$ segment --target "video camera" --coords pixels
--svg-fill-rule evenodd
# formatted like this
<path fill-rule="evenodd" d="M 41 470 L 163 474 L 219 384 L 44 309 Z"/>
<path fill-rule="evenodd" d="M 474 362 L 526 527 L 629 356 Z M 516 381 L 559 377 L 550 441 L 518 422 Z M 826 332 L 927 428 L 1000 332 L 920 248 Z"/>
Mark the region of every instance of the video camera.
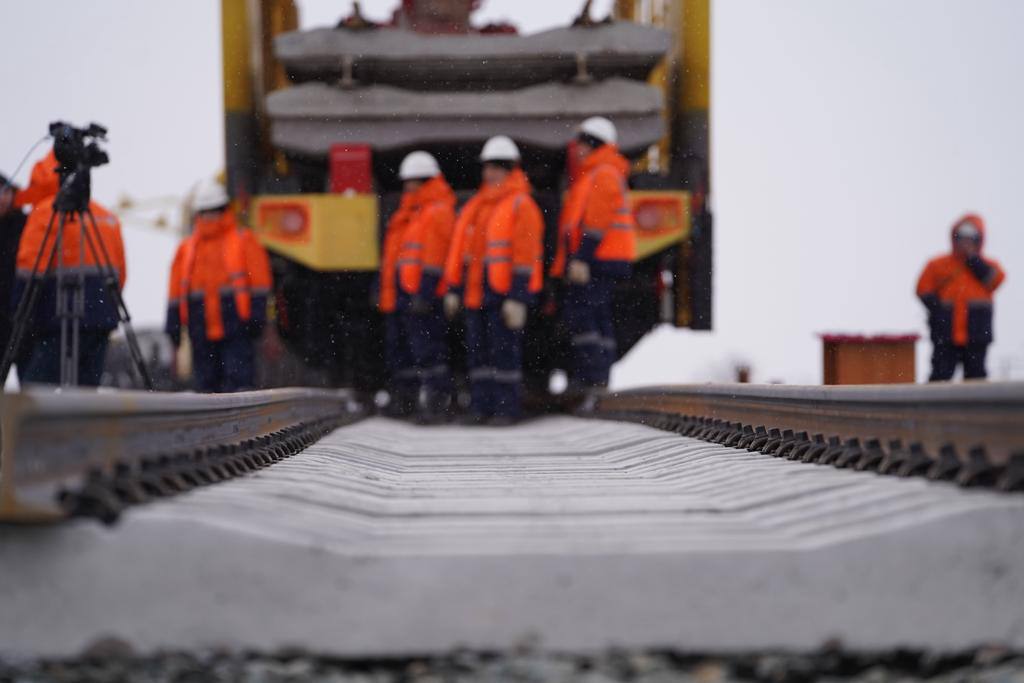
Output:
<path fill-rule="evenodd" d="M 65 122 L 57 121 L 49 124 L 49 132 L 54 141 L 53 145 L 54 153 L 59 165 L 57 169 L 62 187 L 55 201 L 55 206 L 58 210 L 80 212 L 87 210 L 91 194 L 91 169 L 109 163 L 109 156 L 98 144 L 102 141 L 106 141 L 107 128 L 92 122 L 88 128 L 77 128 Z"/>

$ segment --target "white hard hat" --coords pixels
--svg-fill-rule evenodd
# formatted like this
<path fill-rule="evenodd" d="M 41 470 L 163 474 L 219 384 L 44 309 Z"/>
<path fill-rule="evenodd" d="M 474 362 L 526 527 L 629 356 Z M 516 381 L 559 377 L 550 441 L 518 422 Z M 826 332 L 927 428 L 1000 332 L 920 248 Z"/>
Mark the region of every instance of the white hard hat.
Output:
<path fill-rule="evenodd" d="M 491 161 L 509 161 L 518 162 L 521 158 L 519 150 L 517 146 L 511 138 L 503 135 L 499 135 L 491 138 L 484 145 L 480 157 L 480 161 L 484 162 Z"/>
<path fill-rule="evenodd" d="M 399 178 L 404 181 L 405 180 L 432 178 L 441 174 L 440 168 L 435 158 L 429 153 L 422 151 L 414 151 L 406 156 L 400 165 L 399 174 Z"/>
<path fill-rule="evenodd" d="M 224 185 L 212 178 L 201 181 L 195 190 L 192 197 L 192 209 L 196 212 L 215 210 L 226 206 L 231 202 Z"/>
<path fill-rule="evenodd" d="M 580 126 L 579 131 L 595 138 L 607 144 L 617 144 L 617 131 L 615 126 L 609 118 L 601 117 L 592 117 L 585 120 Z"/>

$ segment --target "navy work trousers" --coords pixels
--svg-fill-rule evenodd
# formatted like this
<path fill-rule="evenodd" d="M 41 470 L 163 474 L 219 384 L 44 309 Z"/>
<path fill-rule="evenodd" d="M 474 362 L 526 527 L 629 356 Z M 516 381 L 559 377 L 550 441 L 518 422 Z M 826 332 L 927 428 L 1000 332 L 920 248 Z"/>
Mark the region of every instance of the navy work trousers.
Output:
<path fill-rule="evenodd" d="M 570 383 L 581 388 L 600 388 L 608 385 L 611 368 L 616 359 L 617 351 L 612 315 L 612 294 L 615 280 L 595 277 L 585 285 L 569 284 L 566 289 L 564 304 L 564 317 L 571 336 L 572 360 L 570 371 Z"/>
<path fill-rule="evenodd" d="M 983 379 L 987 377 L 986 362 L 988 343 L 984 342 L 959 346 L 955 346 L 949 343 L 938 343 L 934 344 L 932 359 L 932 370 L 929 381 L 945 381 L 953 378 L 957 365 L 963 365 L 964 379 Z"/>
<path fill-rule="evenodd" d="M 466 331 L 467 362 L 470 385 L 470 412 L 478 418 L 499 417 L 520 418 L 522 410 L 523 377 L 522 373 L 524 330 L 509 330 L 502 318 L 500 301 L 492 303 L 488 302 L 482 309 L 466 310 Z"/>
<path fill-rule="evenodd" d="M 205 336 L 191 335 L 195 390 L 206 393 L 227 393 L 254 389 L 255 385 L 255 349 L 254 340 L 243 331 L 216 341 L 207 340 Z"/>
<path fill-rule="evenodd" d="M 402 306 L 399 311 L 386 316 L 385 341 L 386 359 L 391 381 L 392 392 L 408 397 L 417 396 L 421 387 L 437 394 L 451 393 L 451 379 L 448 364 L 447 339 L 447 325 L 439 300 L 431 300 L 429 312 L 415 313 L 406 306 Z"/>
<path fill-rule="evenodd" d="M 38 337 L 23 368 L 19 366 L 19 380 L 24 383 L 60 384 L 60 331 L 49 331 Z M 80 386 L 99 386 L 103 372 L 110 331 L 80 330 L 78 378 Z"/>

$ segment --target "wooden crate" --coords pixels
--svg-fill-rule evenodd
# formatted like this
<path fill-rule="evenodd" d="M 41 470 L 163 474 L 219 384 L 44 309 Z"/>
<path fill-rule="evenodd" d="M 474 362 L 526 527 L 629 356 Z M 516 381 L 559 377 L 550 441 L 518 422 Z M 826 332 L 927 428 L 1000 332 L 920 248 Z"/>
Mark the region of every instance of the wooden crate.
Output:
<path fill-rule="evenodd" d="M 829 334 L 822 335 L 823 347 L 824 385 L 914 383 L 916 373 L 916 343 L 919 337 L 915 334 L 899 335 L 877 335 L 873 336 L 859 335 Z"/>

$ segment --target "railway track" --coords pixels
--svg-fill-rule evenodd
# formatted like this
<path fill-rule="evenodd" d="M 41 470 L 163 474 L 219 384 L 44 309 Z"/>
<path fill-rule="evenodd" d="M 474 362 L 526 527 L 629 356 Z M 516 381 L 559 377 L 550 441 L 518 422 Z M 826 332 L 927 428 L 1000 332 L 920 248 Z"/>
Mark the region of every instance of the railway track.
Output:
<path fill-rule="evenodd" d="M 150 394 L 139 392 L 28 392 L 4 396 L 2 457 L 0 461 L 0 521 L 51 521 L 84 514 L 112 523 L 124 507 L 248 473 L 301 451 L 334 428 L 363 416 L 345 392 L 290 389 L 230 395 Z M 593 417 L 632 421 L 717 444 L 805 462 L 900 476 L 918 476 L 1007 491 L 1024 489 L 1024 383 L 875 387 L 760 387 L 725 385 L 653 388 L 609 394 L 600 400 Z"/>
<path fill-rule="evenodd" d="M 378 418 L 359 419 L 344 393 L 288 391 L 226 397 L 109 395 L 25 396 L 21 406 L 4 408 L 4 490 L 15 502 L 13 519 L 64 523 L 0 526 L 0 655 L 68 656 L 101 639 L 123 639 L 138 651 L 200 651 L 214 644 L 237 650 L 267 652 L 289 647 L 352 658 L 428 656 L 460 648 L 504 652 L 528 642 L 555 652 L 599 652 L 611 646 L 688 652 L 815 651 L 827 642 L 858 651 L 922 650 L 954 653 L 994 643 L 1024 650 L 1024 622 L 1016 596 L 1024 584 L 1024 496 L 919 477 L 880 476 L 876 470 L 828 467 L 724 443 L 712 430 L 690 436 L 668 432 L 699 417 L 704 428 L 799 430 L 829 438 L 901 439 L 927 453 L 961 431 L 964 443 L 981 443 L 1001 483 L 1014 460 L 1021 385 L 955 387 L 927 393 L 946 413 L 907 389 L 892 390 L 892 404 L 920 411 L 918 422 L 900 419 L 892 406 L 866 430 L 847 431 L 874 389 L 854 391 L 707 387 L 610 394 L 598 408 L 605 420 L 549 417 L 510 428 L 419 427 Z M 116 497 L 118 467 L 129 466 L 137 477 L 169 463 L 158 454 L 204 450 L 206 461 L 278 445 L 284 433 L 297 453 L 220 482 L 152 493 L 110 527 L 74 517 L 66 495 L 92 483 Z M 33 479 L 6 477 L 25 458 L 55 459 Z M 981 407 L 988 433 L 955 416 Z M 190 443 L 189 449 L 166 449 L 164 427 Z M 318 424 L 323 437 L 299 439 L 289 429 Z M 71 452 L 71 434 L 82 434 L 91 447 Z M 149 455 L 126 447 L 141 442 Z"/>
<path fill-rule="evenodd" d="M 2 452 L 0 456 L 0 522 L 46 522 L 85 514 L 113 523 L 124 507 L 248 473 L 296 453 L 336 427 L 360 416 L 345 392 L 286 389 L 227 395 L 165 394 L 123 391 L 32 391 L 4 395 L 0 410 L 2 421 Z"/>
<path fill-rule="evenodd" d="M 596 415 L 610 419 L 629 420 L 719 444 L 804 462 L 900 476 L 922 476 L 935 480 L 951 480 L 965 486 L 986 486 L 1009 492 L 1024 488 L 1024 383 L 971 383 L 930 385 L 854 387 L 757 387 L 741 385 L 718 385 L 655 388 L 615 393 L 601 399 Z"/>

